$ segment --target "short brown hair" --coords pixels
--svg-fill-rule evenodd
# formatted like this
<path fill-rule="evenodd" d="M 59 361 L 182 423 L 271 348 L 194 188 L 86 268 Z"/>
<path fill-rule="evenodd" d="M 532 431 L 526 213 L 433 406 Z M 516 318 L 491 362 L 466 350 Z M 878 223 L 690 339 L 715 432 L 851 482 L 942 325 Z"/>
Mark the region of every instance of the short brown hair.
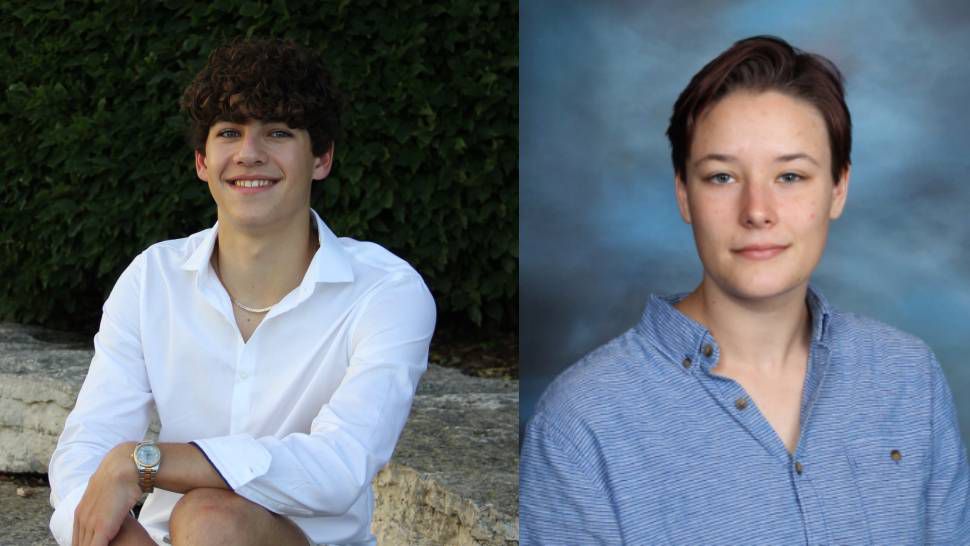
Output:
<path fill-rule="evenodd" d="M 771 36 L 756 36 L 739 41 L 706 65 L 695 75 L 676 101 L 666 134 L 670 140 L 673 166 L 676 174 L 685 180 L 688 156 L 697 120 L 707 110 L 732 91 L 744 89 L 758 91 L 775 90 L 811 103 L 820 111 L 827 127 L 831 154 L 833 180 L 837 182 L 851 163 L 851 117 L 844 99 L 843 76 L 833 62 L 822 56 L 801 51 L 779 38 Z"/>
<path fill-rule="evenodd" d="M 204 154 L 209 128 L 218 121 L 244 122 L 248 119 L 283 122 L 295 129 L 306 129 L 310 136 L 314 156 L 324 155 L 337 138 L 340 127 L 341 99 L 319 55 L 288 40 L 247 39 L 234 41 L 212 51 L 205 66 L 185 90 L 179 105 L 190 117 L 189 139 L 193 148 Z"/>

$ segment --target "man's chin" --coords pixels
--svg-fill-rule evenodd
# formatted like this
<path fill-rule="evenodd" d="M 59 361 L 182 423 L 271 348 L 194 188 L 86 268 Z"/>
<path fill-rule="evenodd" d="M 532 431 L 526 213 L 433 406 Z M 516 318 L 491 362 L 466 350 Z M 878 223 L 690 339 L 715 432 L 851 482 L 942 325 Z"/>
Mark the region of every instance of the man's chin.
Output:
<path fill-rule="evenodd" d="M 272 225 L 274 219 L 271 211 L 251 210 L 246 210 L 224 209 L 219 211 L 219 216 L 220 224 L 224 224 L 232 226 L 233 228 L 247 231 L 264 229 Z"/>

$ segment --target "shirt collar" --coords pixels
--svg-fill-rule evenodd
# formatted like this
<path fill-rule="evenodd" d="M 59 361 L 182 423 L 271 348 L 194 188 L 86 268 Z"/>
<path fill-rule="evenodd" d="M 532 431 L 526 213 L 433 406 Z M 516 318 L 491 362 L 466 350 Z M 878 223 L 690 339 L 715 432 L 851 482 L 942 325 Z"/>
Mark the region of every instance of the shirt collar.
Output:
<path fill-rule="evenodd" d="M 713 352 L 705 356 L 716 360 L 719 351 L 709 331 L 703 326 L 679 311 L 672 306 L 686 297 L 686 293 L 667 296 L 651 295 L 645 310 L 635 328 L 644 336 L 650 344 L 661 352 L 671 361 L 680 364 L 684 358 L 694 359 L 697 355 L 705 353 L 705 346 L 710 345 Z M 829 338 L 828 326 L 832 310 L 824 296 L 810 285 L 806 297 L 812 321 L 812 343 L 824 343 Z"/>
<path fill-rule="evenodd" d="M 311 261 L 307 273 L 304 278 L 304 284 L 309 280 L 314 283 L 321 282 L 330 282 L 337 283 L 354 281 L 354 275 L 350 258 L 335 235 L 323 221 L 314 209 L 310 209 L 311 218 L 315 225 L 319 240 L 319 247 Z M 204 231 L 198 244 L 182 264 L 182 270 L 201 271 L 208 266 L 218 236 L 218 222 L 211 228 Z"/>
<path fill-rule="evenodd" d="M 829 336 L 828 327 L 832 310 L 824 295 L 809 284 L 806 300 L 807 299 L 812 320 L 812 338 L 813 342 L 824 343 Z"/>
<path fill-rule="evenodd" d="M 319 237 L 319 248 L 316 252 L 309 267 L 308 273 L 313 273 L 307 277 L 313 278 L 315 282 L 331 282 L 335 283 L 348 282 L 353 282 L 354 278 L 353 270 L 349 256 L 336 236 L 313 209 L 310 209 L 312 218 L 315 223 Z"/>

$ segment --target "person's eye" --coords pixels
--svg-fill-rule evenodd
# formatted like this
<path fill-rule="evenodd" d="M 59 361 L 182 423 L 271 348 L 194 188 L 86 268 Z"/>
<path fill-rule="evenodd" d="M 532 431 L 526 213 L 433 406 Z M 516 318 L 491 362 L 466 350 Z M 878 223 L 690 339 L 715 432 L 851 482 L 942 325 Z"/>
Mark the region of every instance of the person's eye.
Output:
<path fill-rule="evenodd" d="M 803 177 L 801 175 L 794 173 L 783 173 L 778 179 L 784 183 L 791 184 L 803 180 Z"/>
<path fill-rule="evenodd" d="M 217 136 L 227 138 L 233 138 L 239 136 L 239 132 L 235 129 L 227 128 L 228 129 L 223 129 L 217 132 Z"/>
<path fill-rule="evenodd" d="M 733 179 L 730 174 L 722 173 L 717 173 L 707 177 L 707 180 L 715 184 L 721 185 L 731 183 Z"/>
<path fill-rule="evenodd" d="M 279 138 L 284 138 L 292 136 L 293 135 L 289 132 L 284 130 L 274 130 L 270 133 L 272 137 Z"/>

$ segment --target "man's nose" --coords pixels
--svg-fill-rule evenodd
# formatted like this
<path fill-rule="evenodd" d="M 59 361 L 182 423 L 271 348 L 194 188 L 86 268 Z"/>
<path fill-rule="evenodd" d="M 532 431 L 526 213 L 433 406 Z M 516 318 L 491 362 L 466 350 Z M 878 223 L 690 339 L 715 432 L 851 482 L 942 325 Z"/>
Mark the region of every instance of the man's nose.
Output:
<path fill-rule="evenodd" d="M 777 213 L 774 200 L 773 188 L 770 182 L 753 181 L 745 183 L 742 198 L 740 217 L 742 225 L 753 228 L 762 228 L 769 227 L 777 223 Z"/>
<path fill-rule="evenodd" d="M 236 163 L 242 165 L 262 165 L 265 161 L 265 152 L 262 146 L 262 142 L 254 132 L 246 131 L 243 135 L 239 142 L 239 146 L 236 152 L 235 157 Z"/>

